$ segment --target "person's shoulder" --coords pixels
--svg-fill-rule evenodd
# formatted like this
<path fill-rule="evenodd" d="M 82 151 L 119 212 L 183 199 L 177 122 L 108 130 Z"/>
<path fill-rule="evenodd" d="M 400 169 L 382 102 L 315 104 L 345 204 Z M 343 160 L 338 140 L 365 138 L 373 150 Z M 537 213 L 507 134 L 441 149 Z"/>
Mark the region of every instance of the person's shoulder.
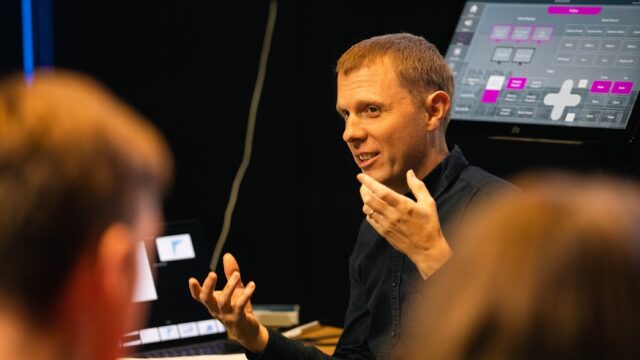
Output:
<path fill-rule="evenodd" d="M 517 191 L 517 187 L 509 182 L 497 176 L 492 174 L 481 168 L 474 166 L 467 166 L 461 173 L 459 177 L 459 181 L 464 182 L 466 186 L 470 186 L 477 192 L 485 196 L 492 196 L 499 192 L 508 191 Z"/>

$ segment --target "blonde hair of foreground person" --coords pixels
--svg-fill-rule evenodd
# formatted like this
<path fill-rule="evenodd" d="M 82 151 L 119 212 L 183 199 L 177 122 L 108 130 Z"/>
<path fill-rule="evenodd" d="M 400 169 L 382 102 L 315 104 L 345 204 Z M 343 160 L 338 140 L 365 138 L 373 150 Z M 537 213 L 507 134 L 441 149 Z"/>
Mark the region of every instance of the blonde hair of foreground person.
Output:
<path fill-rule="evenodd" d="M 0 359 L 112 359 L 119 355 L 118 343 L 125 330 L 140 321 L 144 312 L 134 308 L 131 299 L 135 278 L 135 251 L 139 241 L 156 235 L 162 222 L 161 201 L 172 178 L 172 161 L 168 147 L 158 131 L 139 115 L 87 76 L 59 70 L 37 71 L 30 86 L 20 75 L 0 82 Z"/>
<path fill-rule="evenodd" d="M 545 173 L 525 176 L 515 181 L 524 191 L 506 194 L 474 210 L 458 234 L 455 254 L 448 264 L 427 283 L 421 297 L 415 299 L 413 320 L 409 320 L 404 341 L 396 347 L 398 357 L 412 359 L 578 359 L 592 358 L 640 359 L 640 196 L 640 189 L 637 184 L 619 179 Z"/>

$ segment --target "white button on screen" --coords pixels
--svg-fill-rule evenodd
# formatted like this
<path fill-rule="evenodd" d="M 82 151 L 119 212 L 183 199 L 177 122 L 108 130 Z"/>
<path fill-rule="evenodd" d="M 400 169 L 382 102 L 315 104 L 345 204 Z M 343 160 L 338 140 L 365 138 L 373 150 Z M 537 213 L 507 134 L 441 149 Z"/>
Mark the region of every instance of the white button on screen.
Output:
<path fill-rule="evenodd" d="M 167 326 L 159 327 L 160 336 L 163 341 L 178 339 L 180 337 L 179 334 L 178 329 L 176 325 L 171 325 Z"/>
<path fill-rule="evenodd" d="M 195 254 L 192 240 L 189 234 L 182 234 L 178 235 L 166 236 L 156 238 L 156 244 L 160 261 L 164 262 L 194 258 L 195 258 Z"/>
<path fill-rule="evenodd" d="M 224 331 L 224 327 L 218 320 L 212 319 L 213 320 L 208 320 L 198 321 L 197 326 L 198 324 L 198 328 L 200 335 L 206 335 L 225 332 Z"/>
<path fill-rule="evenodd" d="M 185 338 L 198 336 L 198 333 L 196 325 L 194 322 L 189 322 L 191 323 L 187 323 L 179 324 L 178 327 L 180 335 L 181 338 Z"/>
<path fill-rule="evenodd" d="M 141 329 L 139 334 L 142 344 L 146 344 L 159 342 L 161 341 L 160 336 L 160 334 L 158 328 L 149 328 L 145 329 Z"/>

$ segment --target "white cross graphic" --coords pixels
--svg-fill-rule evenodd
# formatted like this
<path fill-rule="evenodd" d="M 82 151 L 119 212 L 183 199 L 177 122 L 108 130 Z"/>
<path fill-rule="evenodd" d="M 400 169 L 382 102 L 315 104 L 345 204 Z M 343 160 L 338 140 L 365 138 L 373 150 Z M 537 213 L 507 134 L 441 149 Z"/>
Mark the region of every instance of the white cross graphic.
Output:
<path fill-rule="evenodd" d="M 581 99 L 581 96 L 577 94 L 571 94 L 571 90 L 573 86 L 573 81 L 569 79 L 564 81 L 558 93 L 551 93 L 547 94 L 544 98 L 544 104 L 549 106 L 553 106 L 553 108 L 550 116 L 552 120 L 558 120 L 562 115 L 564 111 L 565 107 L 572 107 L 578 105 Z"/>

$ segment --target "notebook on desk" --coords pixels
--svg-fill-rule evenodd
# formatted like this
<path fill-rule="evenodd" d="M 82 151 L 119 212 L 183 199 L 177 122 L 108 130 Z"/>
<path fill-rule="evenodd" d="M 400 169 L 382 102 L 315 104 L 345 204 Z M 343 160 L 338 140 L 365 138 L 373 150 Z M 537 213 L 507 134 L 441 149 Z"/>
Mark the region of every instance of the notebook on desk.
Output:
<path fill-rule="evenodd" d="M 220 354 L 244 352 L 240 346 L 227 340 L 226 330 L 220 321 L 212 318 L 201 304 L 192 299 L 188 287 L 188 277 L 204 278 L 209 271 L 208 266 L 211 253 L 204 239 L 200 225 L 194 221 L 185 221 L 166 224 L 164 234 L 154 240 L 156 256 L 152 259 L 141 241 L 137 251 L 138 279 L 134 292 L 133 301 L 138 304 L 148 306 L 149 314 L 145 327 L 124 334 L 121 345 L 127 349 L 136 357 L 162 357 L 209 354 Z M 155 270 L 155 281 L 152 275 Z"/>

